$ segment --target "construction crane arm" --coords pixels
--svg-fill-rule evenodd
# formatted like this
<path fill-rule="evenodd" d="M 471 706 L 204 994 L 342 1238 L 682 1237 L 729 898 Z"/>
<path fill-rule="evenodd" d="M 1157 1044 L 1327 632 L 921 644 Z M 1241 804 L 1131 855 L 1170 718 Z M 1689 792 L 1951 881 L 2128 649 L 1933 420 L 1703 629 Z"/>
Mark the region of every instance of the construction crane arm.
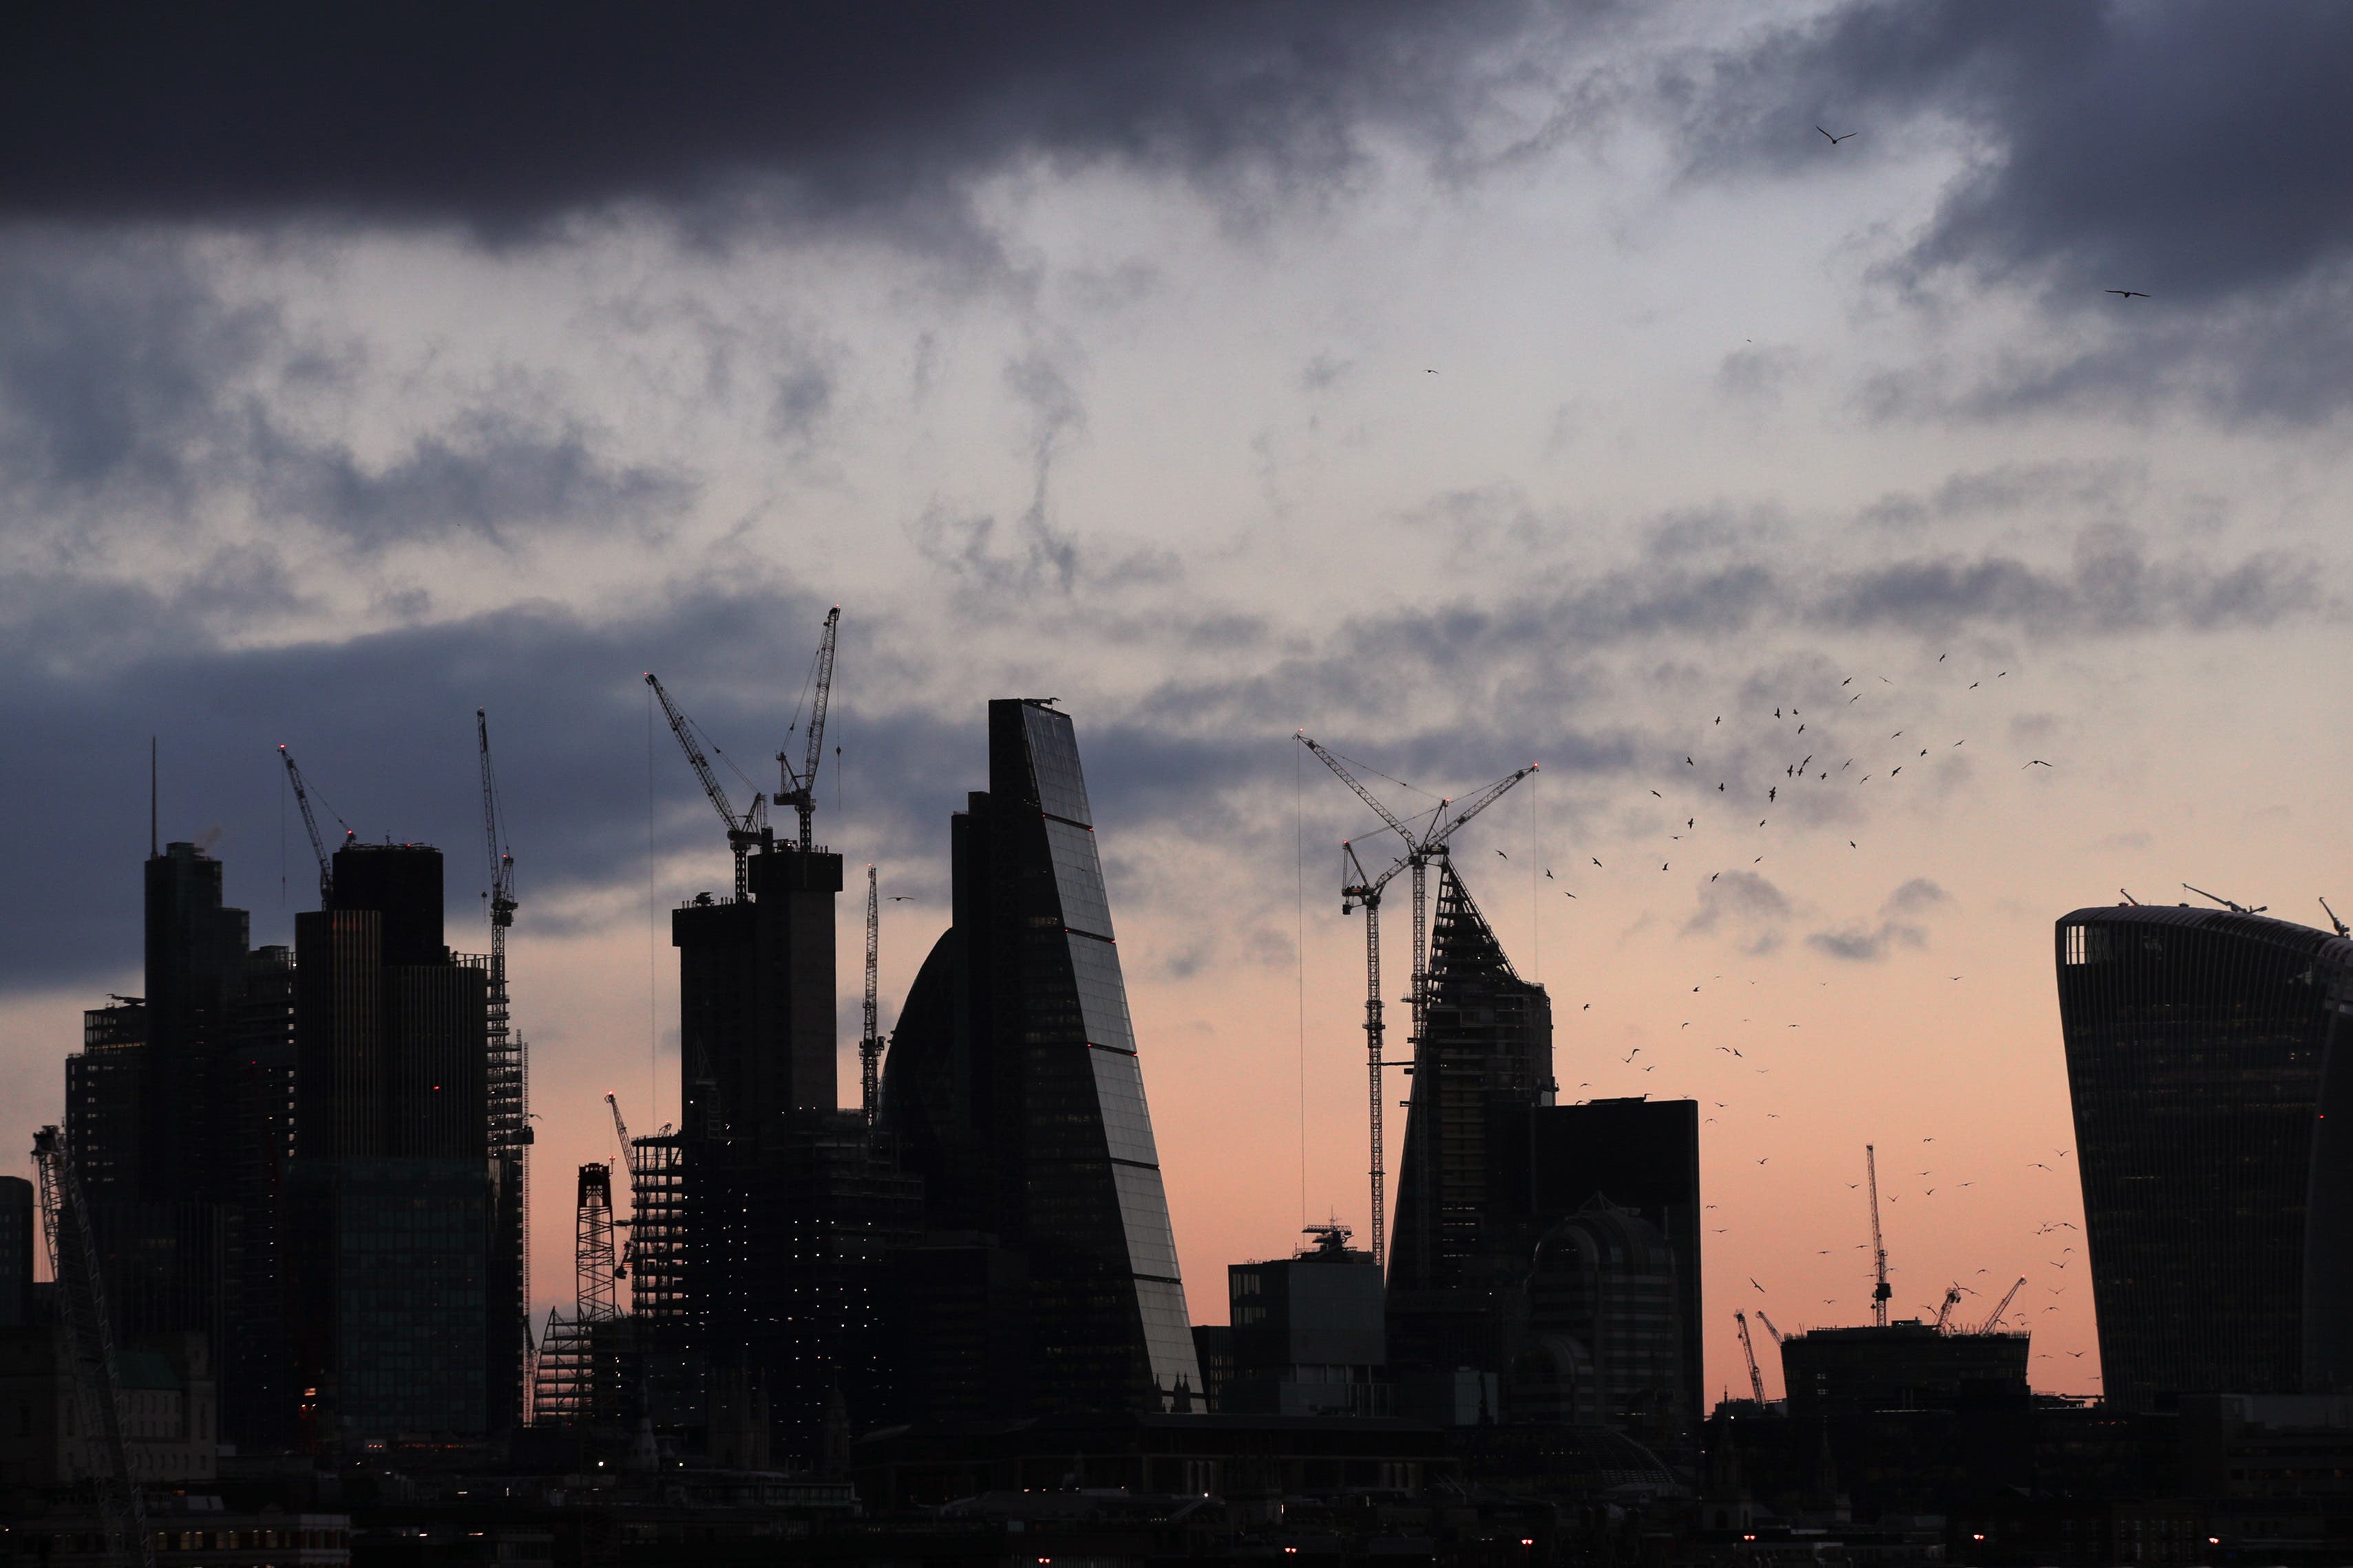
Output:
<path fill-rule="evenodd" d="M 304 779 L 288 747 L 282 744 L 278 748 L 319 867 L 321 901 L 322 909 L 332 903 L 332 861 L 317 824 Z"/>
<path fill-rule="evenodd" d="M 744 831 L 744 824 L 732 805 L 700 746 L 694 739 L 689 721 L 670 699 L 653 672 L 646 672 L 645 680 L 659 702 L 673 732 L 708 796 L 732 834 Z"/>
<path fill-rule="evenodd" d="M 810 715 L 807 728 L 805 765 L 796 773 L 786 754 L 780 752 L 777 759 L 786 771 L 786 787 L 779 795 L 780 803 L 794 805 L 799 817 L 801 847 L 806 851 L 813 848 L 813 820 L 816 779 L 821 763 L 823 743 L 837 646 L 840 607 L 832 607 L 826 620 L 816 663 Z"/>
<path fill-rule="evenodd" d="M 634 1163 L 631 1157 L 631 1144 L 628 1131 L 618 1106 L 616 1093 L 608 1091 L 605 1098 L 610 1110 L 618 1142 L 625 1162 Z"/>
<path fill-rule="evenodd" d="M 513 897 L 513 858 L 502 845 L 501 825 L 485 710 L 477 708 L 478 743 L 488 860 L 491 878 L 491 916 L 493 926 L 511 927 L 517 904 Z"/>
<path fill-rule="evenodd" d="M 1377 901 L 1380 893 L 1388 882 L 1408 868 L 1409 861 L 1400 858 L 1377 878 L 1369 876 L 1365 870 L 1351 841 L 1343 841 L 1343 913 L 1352 912 L 1358 904 L 1371 904 Z"/>
<path fill-rule="evenodd" d="M 2021 1276 L 2003 1297 L 1979 1330 L 1979 1333 L 1990 1333 L 1994 1331 L 2016 1296 L 2026 1281 L 2026 1277 Z"/>
<path fill-rule="evenodd" d="M 1736 1310 L 1735 1316 L 1754 1399 L 1761 1406 L 1766 1404 L 1765 1393 L 1746 1317 L 1742 1311 Z"/>
<path fill-rule="evenodd" d="M 1539 764 L 1530 764 L 1489 786 L 1469 804 L 1434 827 L 1420 846 L 1425 850 L 1436 850 L 1458 829 L 1506 793 L 1519 782 L 1538 770 Z"/>
<path fill-rule="evenodd" d="M 1348 771 L 1346 767 L 1328 750 L 1301 731 L 1296 737 L 1411 847 L 1416 842 L 1414 837 L 1401 821 Z"/>
<path fill-rule="evenodd" d="M 1757 1316 L 1777 1345 L 1783 1342 L 1784 1336 L 1760 1307 Z"/>

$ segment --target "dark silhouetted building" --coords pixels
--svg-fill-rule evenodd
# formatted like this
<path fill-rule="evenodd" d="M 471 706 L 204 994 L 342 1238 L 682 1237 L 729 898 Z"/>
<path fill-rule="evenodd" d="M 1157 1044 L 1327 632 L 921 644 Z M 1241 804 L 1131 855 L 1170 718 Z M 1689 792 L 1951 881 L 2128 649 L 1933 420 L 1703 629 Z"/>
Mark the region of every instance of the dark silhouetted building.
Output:
<path fill-rule="evenodd" d="M 1540 1106 L 1532 1112 L 1531 1157 L 1533 1217 L 1573 1215 L 1595 1198 L 1638 1214 L 1672 1249 L 1683 1340 L 1680 1357 L 1684 1384 L 1684 1419 L 1695 1425 L 1706 1409 L 1702 1324 L 1702 1215 L 1698 1101 L 1690 1100 L 1609 1099 L 1566 1106 Z"/>
<path fill-rule="evenodd" d="M 989 786 L 952 819 L 954 923 L 925 959 L 895 1030 L 884 1081 L 884 1126 L 923 1183 L 927 1230 L 979 1237 L 1019 1258 L 1019 1264 L 965 1264 L 969 1279 L 1019 1279 L 1028 1314 L 1022 1382 L 1032 1410 L 1161 1410 L 1201 1385 L 1083 776 L 1070 718 L 1041 700 L 1007 700 L 989 703 Z"/>
<path fill-rule="evenodd" d="M 1369 1253 L 1346 1247 L 1347 1230 L 1333 1226 L 1315 1232 L 1317 1241 L 1291 1258 L 1229 1265 L 1231 1368 L 1219 1384 L 1219 1410 L 1237 1414 L 1380 1416 L 1391 1415 L 1392 1390 L 1386 1379 L 1385 1291 L 1381 1273 Z"/>
<path fill-rule="evenodd" d="M 649 1219 L 648 1257 L 662 1289 L 638 1331 L 651 1373 L 649 1398 L 675 1421 L 701 1393 L 706 1431 L 762 1426 L 762 1433 L 725 1439 L 744 1453 L 771 1452 L 780 1462 L 823 1463 L 828 1423 L 869 1424 L 892 1405 L 883 1314 L 885 1253 L 919 1235 L 918 1186 L 881 1152 L 860 1113 L 838 1110 L 835 921 L 843 869 L 840 856 L 765 837 L 748 858 L 745 899 L 700 897 L 673 912 L 673 943 L 680 951 L 682 1128 L 668 1141 L 644 1143 L 634 1158 L 662 1174 L 637 1184 Z"/>
<path fill-rule="evenodd" d="M 2029 1396 L 2030 1335 L 2027 1331 L 1950 1332 L 1916 1320 L 1899 1320 L 1885 1326 L 1829 1327 L 1792 1333 L 1778 1341 L 1788 1413 L 1792 1420 L 1915 1410 L 1953 1410 L 1974 1399 L 2024 1403 Z"/>
<path fill-rule="evenodd" d="M 492 1311 L 497 1185 L 488 1146 L 487 973 L 480 962 L 455 956 L 443 942 L 442 857 L 428 846 L 348 844 L 334 855 L 332 907 L 297 915 L 295 1137 L 288 1209 L 295 1302 L 293 1331 L 304 1433 L 325 1446 L 405 1436 L 462 1439 L 488 1435 L 516 1401 L 521 1365 L 505 1311 Z"/>
<path fill-rule="evenodd" d="M 1515 1343 L 1503 1402 L 1509 1419 L 1521 1423 L 1609 1427 L 1668 1457 L 1690 1452 L 1696 1440 L 1696 1410 L 1689 1403 L 1679 1258 L 1659 1229 L 1635 1212 L 1598 1198 L 1549 1229 L 1536 1244 L 1512 1326 Z"/>
<path fill-rule="evenodd" d="M 221 1434 L 237 1443 L 266 1445 L 288 1440 L 291 1373 L 281 1256 L 282 1183 L 290 1134 L 292 1058 L 292 963 L 285 948 L 249 949 L 247 912 L 223 905 L 223 865 L 189 843 L 171 843 L 144 866 L 145 998 L 117 1000 L 85 1015 L 83 1049 L 67 1061 L 67 1128 L 91 1212 L 117 1332 L 131 1335 L 201 1333 L 222 1376 Z"/>
<path fill-rule="evenodd" d="M 0 1177 L 0 1328 L 24 1326 L 29 1320 L 33 1306 L 34 1258 L 37 1242 L 35 1227 L 35 1192 L 32 1184 L 22 1177 Z"/>
<path fill-rule="evenodd" d="M 2353 942 L 2300 925 L 2224 910 L 2130 906 L 2076 910 L 2056 923 L 2057 982 L 2107 1397 L 2128 1410 L 2168 1405 L 2183 1394 L 2311 1394 L 2353 1390 L 2353 1063 L 2333 1060 L 2353 1004 Z"/>
<path fill-rule="evenodd" d="M 1504 1301 L 1526 1267 L 1533 1240 L 1527 1147 L 1530 1111 L 1552 1101 L 1553 1085 L 1550 1001 L 1542 987 L 1519 978 L 1450 860 L 1443 861 L 1430 933 L 1426 1022 L 1416 1052 L 1389 1263 L 1388 1331 L 1392 1361 L 1403 1373 L 1447 1376 L 1466 1369 L 1493 1375 L 1506 1370 Z"/>

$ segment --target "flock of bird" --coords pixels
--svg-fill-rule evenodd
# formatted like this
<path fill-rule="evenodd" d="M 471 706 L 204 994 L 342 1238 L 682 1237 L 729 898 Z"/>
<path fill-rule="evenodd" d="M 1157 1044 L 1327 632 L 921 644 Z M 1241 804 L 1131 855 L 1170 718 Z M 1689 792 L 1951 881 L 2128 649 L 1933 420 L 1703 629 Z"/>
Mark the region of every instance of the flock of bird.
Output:
<path fill-rule="evenodd" d="M 1775 860 L 1816 863 L 1790 851 L 1825 844 L 1867 857 L 1868 822 L 1901 791 L 1957 789 L 1972 773 L 1964 758 L 1999 748 L 1966 732 L 2009 715 L 1978 710 L 1975 723 L 1956 724 L 1941 715 L 1981 703 L 2018 684 L 2006 666 L 1961 674 L 1946 653 L 1917 683 L 1873 671 L 1760 699 L 1695 725 L 1695 739 L 1662 760 L 1662 777 L 1641 784 L 1631 841 L 1577 850 L 1574 866 L 1538 864 L 1531 882 L 1585 907 L 1614 902 L 1608 895 L 1641 892 L 1625 879 L 1657 877 L 1684 864 L 1703 901 L 1728 873 L 1761 878 Z M 1779 1054 L 1769 1042 L 1803 1027 L 1803 1018 L 1761 1018 L 1750 997 L 1717 1019 L 1700 1014 L 1691 998 L 1725 988 L 1725 972 L 1712 966 L 1676 984 L 1678 1026 L 1669 1044 L 1639 1045 L 1609 1053 L 1616 1072 L 1562 1088 L 1565 1100 L 1623 1092 L 1671 1095 L 1712 1058 L 1753 1078 L 1771 1074 Z M 1994 1173 L 1943 1157 L 1915 1171 L 1883 1172 L 1882 1199 L 1892 1219 L 1906 1201 L 1936 1206 L 1994 1179 Z M 2071 1243 L 2047 1262 L 2042 1301 L 2012 1305 L 2003 1322 L 2020 1328 L 2063 1310 L 2070 1286 Z M 1737 1096 L 1703 1096 L 1704 1125 L 1741 1115 L 1767 1135 L 1797 1126 L 1762 1105 L 1733 1105 Z M 2072 1150 L 2055 1149 L 2016 1173 L 2031 1182 L 2066 1172 Z M 1873 1278 L 1865 1240 L 1813 1255 L 1862 1254 L 1852 1306 L 1861 1306 Z M 2019 755 L 2004 765 L 2010 773 L 2057 772 L 2050 759 Z M 2059 1237 L 2077 1227 L 2066 1218 L 2041 1221 L 2032 1238 Z M 1555 1049 L 1562 1065 L 1579 1057 L 1574 1034 L 1565 1030 Z M 1859 1234 L 1869 1220 L 1859 1204 L 1834 1222 Z M 1734 973 L 1736 995 L 1760 982 Z M 1577 1016 L 1592 1025 L 1593 1001 L 1580 1000 Z M 1762 1306 L 1772 1300 L 1760 1282 L 1748 1277 Z M 1977 1296 L 1977 1284 L 1954 1280 L 1950 1288 Z M 1922 1139 L 1923 1153 L 1936 1155 L 1935 1136 Z M 1771 1166 L 1770 1142 L 1753 1166 Z M 1709 1235 L 1726 1235 L 1730 1226 L 1708 1224 Z M 2067 1201 L 2055 1190 L 2041 1201 Z"/>

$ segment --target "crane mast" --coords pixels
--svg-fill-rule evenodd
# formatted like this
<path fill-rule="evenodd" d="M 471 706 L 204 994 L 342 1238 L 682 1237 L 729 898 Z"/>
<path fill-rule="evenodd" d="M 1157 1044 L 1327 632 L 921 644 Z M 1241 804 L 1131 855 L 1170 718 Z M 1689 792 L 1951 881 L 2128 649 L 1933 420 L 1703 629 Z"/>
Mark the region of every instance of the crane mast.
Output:
<path fill-rule="evenodd" d="M 734 896 L 739 900 L 748 897 L 747 856 L 752 846 L 763 841 L 767 801 L 755 792 L 749 809 L 740 816 L 733 807 L 692 731 L 691 723 L 675 704 L 652 671 L 643 678 L 659 702 L 670 727 L 706 795 L 725 825 L 734 861 Z"/>
<path fill-rule="evenodd" d="M 59 1299 L 58 1318 L 84 1436 L 97 1438 L 98 1456 L 93 1477 L 104 1526 L 107 1554 L 112 1563 L 153 1568 L 153 1538 L 146 1527 L 142 1495 L 131 1472 L 121 1388 L 102 1275 L 79 1180 L 69 1146 L 56 1125 L 37 1131 L 33 1152 L 37 1163 L 44 1237 Z"/>
<path fill-rule="evenodd" d="M 828 614 L 816 659 L 811 710 L 806 731 L 806 756 L 803 767 L 796 772 L 786 751 L 776 753 L 782 777 L 776 798 L 778 805 L 791 805 L 797 814 L 799 847 L 806 852 L 812 850 L 816 778 L 819 767 L 835 660 L 840 609 L 837 605 Z"/>
<path fill-rule="evenodd" d="M 1756 1316 L 1778 1346 L 1785 1338 L 1760 1307 Z"/>
<path fill-rule="evenodd" d="M 314 815 L 305 781 L 288 747 L 282 743 L 278 748 L 319 867 L 319 885 L 322 910 L 332 906 L 332 861 Z"/>
<path fill-rule="evenodd" d="M 1754 1400 L 1761 1407 L 1767 1403 L 1764 1389 L 1745 1312 L 1736 1310 L 1735 1317 Z"/>
<path fill-rule="evenodd" d="M 1385 1266 L 1386 1187 L 1383 1082 L 1385 1028 L 1380 973 L 1381 961 L 1379 910 L 1382 890 L 1405 865 L 1397 861 L 1377 879 L 1368 879 L 1351 844 L 1344 842 L 1343 914 L 1362 907 L 1366 915 L 1367 988 L 1366 1023 L 1367 1055 L 1370 1159 L 1368 1174 L 1371 1204 L 1370 1252 L 1377 1268 Z"/>
<path fill-rule="evenodd" d="M 881 1047 L 879 1032 L 878 1007 L 879 904 L 876 866 L 869 863 L 867 882 L 865 967 L 860 1047 L 862 1107 L 866 1123 L 871 1127 L 875 1123 L 879 1109 L 879 1067 Z"/>
<path fill-rule="evenodd" d="M 1888 1279 L 1887 1258 L 1882 1232 L 1875 1172 L 1875 1147 L 1866 1144 L 1866 1157 L 1875 1282 L 1873 1296 L 1874 1325 L 1883 1329 L 1888 1325 L 1888 1305 L 1892 1293 Z"/>
<path fill-rule="evenodd" d="M 491 1152 L 512 1174 L 512 1212 L 501 1216 L 517 1265 L 515 1312 L 527 1357 L 531 1342 L 530 1300 L 531 1279 L 528 1151 L 533 1141 L 527 1107 L 527 1045 L 511 1026 L 505 947 L 518 904 L 514 892 L 514 860 L 506 838 L 496 784 L 485 709 L 477 708 L 478 750 L 487 861 L 491 879 L 488 898 L 491 938 L 488 993 L 489 1142 Z"/>

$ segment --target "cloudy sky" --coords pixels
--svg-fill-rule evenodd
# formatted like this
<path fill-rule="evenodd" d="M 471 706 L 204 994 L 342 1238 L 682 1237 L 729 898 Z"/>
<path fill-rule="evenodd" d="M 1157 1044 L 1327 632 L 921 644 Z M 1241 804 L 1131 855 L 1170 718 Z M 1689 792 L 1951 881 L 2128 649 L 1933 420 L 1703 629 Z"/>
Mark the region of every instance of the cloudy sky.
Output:
<path fill-rule="evenodd" d="M 642 1128 L 677 1113 L 669 905 L 727 877 L 719 827 L 647 705 L 649 668 L 761 788 L 800 702 L 825 607 L 844 611 L 820 837 L 884 882 L 883 1020 L 944 920 L 946 816 L 984 777 L 983 701 L 1053 694 L 1080 724 L 1195 1317 L 1222 1321 L 1224 1264 L 1286 1251 L 1305 1220 L 1365 1221 L 1361 921 L 1338 910 L 1338 843 L 1377 824 L 1291 739 L 1301 727 L 1355 760 L 1400 813 L 1537 761 L 1543 769 L 1461 835 L 1458 862 L 1517 962 L 1553 990 L 1563 1096 L 1694 1094 L 1705 1102 L 1711 1390 L 1741 1381 L 1729 1311 L 1761 1305 L 1785 1329 L 1868 1310 L 1862 1145 L 1880 1146 L 1899 1311 L 2025 1276 L 2041 1387 L 2097 1390 L 2089 1293 L 2055 1224 L 2081 1217 L 2050 969 L 2052 921 L 2072 907 L 2198 884 L 2300 921 L 2353 882 L 2339 833 L 2353 316 L 2353 12 L 2320 6 L 1475 4 L 697 7 L 691 16 L 552 4 L 359 16 L 304 7 L 17 17 L 0 71 L 0 720 L 8 734 L 0 1079 L 24 1132 L 58 1114 L 81 1008 L 137 988 L 148 737 L 161 747 L 163 832 L 212 844 L 262 941 L 285 941 L 311 879 L 274 749 L 290 743 L 333 820 L 449 848 L 452 936 L 483 946 L 471 712 L 490 710 L 521 879 L 515 1012 L 534 1045 L 542 1300 L 566 1290 L 568 1170 L 612 1152 L 606 1089 Z"/>

